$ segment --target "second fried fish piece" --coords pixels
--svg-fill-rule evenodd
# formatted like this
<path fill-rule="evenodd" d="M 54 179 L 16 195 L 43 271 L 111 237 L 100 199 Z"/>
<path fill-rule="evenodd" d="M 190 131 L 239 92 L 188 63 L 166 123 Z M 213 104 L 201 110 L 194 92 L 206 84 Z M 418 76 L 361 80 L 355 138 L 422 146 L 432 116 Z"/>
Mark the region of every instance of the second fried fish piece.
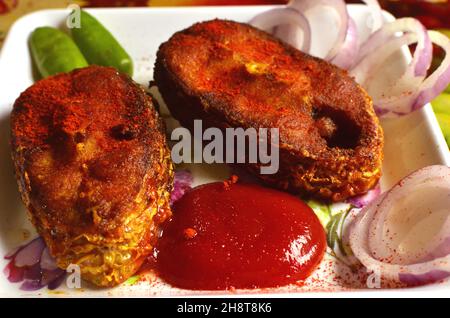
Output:
<path fill-rule="evenodd" d="M 338 201 L 366 192 L 376 184 L 381 174 L 383 135 L 369 96 L 346 72 L 325 61 L 305 54 L 278 40 L 269 34 L 246 24 L 221 20 L 213 20 L 196 24 L 173 35 L 158 51 L 154 77 L 158 87 L 173 116 L 185 126 L 192 129 L 194 119 L 203 119 L 203 127 L 280 128 L 280 169 L 275 175 L 260 175 L 258 164 L 247 164 L 246 168 L 269 184 L 291 191 L 309 194 L 322 198 Z"/>

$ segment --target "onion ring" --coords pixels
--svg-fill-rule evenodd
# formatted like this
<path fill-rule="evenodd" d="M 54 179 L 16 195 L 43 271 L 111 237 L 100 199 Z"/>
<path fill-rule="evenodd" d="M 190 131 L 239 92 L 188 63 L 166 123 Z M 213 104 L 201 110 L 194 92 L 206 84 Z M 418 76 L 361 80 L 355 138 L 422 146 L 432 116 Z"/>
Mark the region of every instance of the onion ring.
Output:
<path fill-rule="evenodd" d="M 306 53 L 310 52 L 311 40 L 311 29 L 308 20 L 303 15 L 303 14 L 291 8 L 285 7 L 287 8 L 281 8 L 273 9 L 255 16 L 249 23 L 255 27 L 269 32 L 277 27 L 284 26 L 288 26 L 287 34 L 292 34 L 290 26 L 295 26 L 297 31 L 299 28 L 303 34 L 303 39 L 302 43 L 297 42 L 297 37 L 288 36 L 280 39 L 290 44 L 300 50 Z"/>
<path fill-rule="evenodd" d="M 376 0 L 362 0 L 369 8 L 372 14 L 372 18 L 373 20 L 371 24 L 372 28 L 371 29 L 372 33 L 381 28 L 384 23 L 384 20 L 382 10 L 380 5 L 378 1 Z"/>
<path fill-rule="evenodd" d="M 361 46 L 355 67 L 350 73 L 358 72 L 358 67 L 364 67 L 365 60 L 370 56 L 376 56 L 392 46 L 388 44 L 394 42 L 398 32 L 412 33 L 416 34 L 418 44 L 414 53 L 413 58 L 406 71 L 405 74 L 417 76 L 425 76 L 429 67 L 430 67 L 432 58 L 432 45 L 426 29 L 418 20 L 411 18 L 402 18 L 386 24 L 380 29 L 369 37 L 369 39 Z M 396 48 L 399 49 L 401 45 Z"/>
<path fill-rule="evenodd" d="M 450 197 L 448 194 L 450 190 L 450 168 L 445 166 L 430 166 L 417 171 L 407 177 L 389 191 L 383 194 L 360 212 L 350 226 L 349 242 L 354 255 L 367 269 L 378 272 L 385 278 L 410 284 L 428 283 L 434 279 L 441 279 L 446 276 L 450 275 L 450 221 L 448 209 Z M 448 193 L 440 200 L 436 200 L 436 194 Z"/>
<path fill-rule="evenodd" d="M 411 76 L 405 76 L 396 83 L 397 90 L 394 94 L 388 91 L 384 94 L 388 96 L 374 101 L 378 109 L 382 109 L 386 111 L 383 117 L 393 117 L 410 113 L 421 108 L 438 96 L 450 83 L 450 40 L 444 35 L 435 31 L 428 31 L 429 37 L 432 43 L 436 44 L 445 50 L 446 56 L 437 69 L 427 78 L 420 76 L 413 77 Z"/>
<path fill-rule="evenodd" d="M 377 70 L 391 54 L 405 45 L 409 45 L 418 42 L 412 59 L 405 71 L 394 84 L 387 85 L 381 97 L 373 99 L 379 116 L 390 117 L 407 114 L 423 106 L 439 94 L 450 82 L 450 76 L 449 71 L 450 59 L 444 60 L 437 72 L 426 80 L 426 75 L 432 61 L 432 43 L 436 43 L 444 48 L 445 52 L 450 52 L 448 39 L 444 39 L 433 31 L 427 31 L 423 25 L 417 20 L 412 18 L 404 18 L 385 25 L 370 37 L 362 46 L 358 56 L 356 65 L 350 72 L 362 86 L 368 89 L 373 70 Z M 406 32 L 399 37 L 395 36 L 399 32 Z"/>
<path fill-rule="evenodd" d="M 353 19 L 349 17 L 349 26 L 347 32 L 346 38 L 338 54 L 333 58 L 332 58 L 330 62 L 341 68 L 346 69 L 350 69 L 353 65 L 356 58 L 358 54 L 359 49 L 358 36 L 356 25 Z"/>
<path fill-rule="evenodd" d="M 312 9 L 318 7 L 323 6 L 332 8 L 337 14 L 339 18 L 340 27 L 339 28 L 337 38 L 335 42 L 325 58 L 328 62 L 337 56 L 346 39 L 347 35 L 347 31 L 349 27 L 349 17 L 346 4 L 343 0 L 293 0 L 288 3 L 288 7 L 294 9 L 299 12 L 303 13 L 304 16 L 307 17 L 307 13 Z"/>
<path fill-rule="evenodd" d="M 344 69 L 347 69 L 359 84 L 364 87 L 373 98 L 375 111 L 379 117 L 395 117 L 408 114 L 424 106 L 442 92 L 450 83 L 450 39 L 434 31 L 429 31 L 417 20 L 413 18 L 406 18 L 398 19 L 385 25 L 382 12 L 377 0 L 361 0 L 370 8 L 374 20 L 372 31 L 377 30 L 361 46 L 358 42 L 358 33 L 355 23 L 349 15 L 344 0 L 293 0 L 288 3 L 287 7 L 271 10 L 255 17 L 250 23 L 265 30 L 271 30 L 273 34 L 306 53 L 310 53 L 311 41 L 311 28 L 308 19 L 308 12 L 312 9 L 319 7 L 331 7 L 338 15 L 340 26 L 337 37 L 325 59 Z M 376 95 L 370 90 L 372 81 L 377 71 L 392 54 L 405 47 L 417 43 L 412 59 L 404 71 L 395 82 L 384 83 L 380 94 Z M 432 43 L 436 44 L 445 50 L 446 56 L 438 69 L 427 78 L 427 72 L 431 65 L 433 49 Z M 298 41 L 298 33 L 301 29 L 303 33 L 303 42 Z"/>
<path fill-rule="evenodd" d="M 450 82 L 450 40 L 444 35 L 439 32 L 435 31 L 428 31 L 429 37 L 431 38 L 431 42 L 439 46 L 444 49 L 446 54 L 444 59 L 440 65 L 433 74 L 432 74 L 425 80 L 420 88 L 420 92 L 413 105 L 411 109 L 415 110 L 430 102 L 442 92 L 446 89 Z"/>
<path fill-rule="evenodd" d="M 44 241 L 40 236 L 30 242 L 17 253 L 14 258 L 15 262 L 15 266 L 20 267 L 28 266 L 32 266 L 39 263 L 42 253 L 46 245 Z"/>

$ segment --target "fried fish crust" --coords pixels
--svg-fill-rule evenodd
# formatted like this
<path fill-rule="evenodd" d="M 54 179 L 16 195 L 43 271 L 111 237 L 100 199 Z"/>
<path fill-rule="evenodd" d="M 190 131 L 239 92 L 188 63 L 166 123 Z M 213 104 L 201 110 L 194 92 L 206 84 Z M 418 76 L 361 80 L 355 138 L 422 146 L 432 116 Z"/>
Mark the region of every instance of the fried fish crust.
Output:
<path fill-rule="evenodd" d="M 171 215 L 169 204 L 169 195 L 172 186 L 173 168 L 166 142 L 163 124 L 148 95 L 126 75 L 120 74 L 113 68 L 92 66 L 66 74 L 62 74 L 39 81 L 22 93 L 15 103 L 11 115 L 12 155 L 21 196 L 28 209 L 30 217 L 38 232 L 45 240 L 59 267 L 65 269 L 71 264 L 79 264 L 83 278 L 99 286 L 114 286 L 124 281 L 137 271 L 156 243 L 158 226 Z"/>
<path fill-rule="evenodd" d="M 383 134 L 369 96 L 346 72 L 327 62 L 303 53 L 262 31 L 245 24 L 221 20 L 213 20 L 196 24 L 175 34 L 159 47 L 154 75 L 156 83 L 173 116 L 183 125 L 192 129 L 194 119 L 203 119 L 203 128 L 216 127 L 223 129 L 228 127 L 257 128 L 280 128 L 280 170 L 274 175 L 260 175 L 258 164 L 247 164 L 246 168 L 267 183 L 280 188 L 336 201 L 367 192 L 378 182 L 381 174 Z"/>

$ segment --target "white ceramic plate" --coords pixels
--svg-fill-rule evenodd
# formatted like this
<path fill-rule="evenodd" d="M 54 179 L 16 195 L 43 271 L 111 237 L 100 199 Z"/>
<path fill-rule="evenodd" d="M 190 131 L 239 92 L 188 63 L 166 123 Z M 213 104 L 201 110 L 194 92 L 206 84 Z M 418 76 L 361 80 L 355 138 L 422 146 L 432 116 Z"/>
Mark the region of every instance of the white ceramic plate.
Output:
<path fill-rule="evenodd" d="M 27 44 L 28 35 L 37 27 L 46 25 L 59 27 L 64 24 L 68 10 L 50 10 L 33 13 L 20 19 L 11 29 L 0 56 L 0 222 L 0 256 L 5 255 L 10 250 L 36 235 L 26 217 L 25 209 L 20 199 L 14 178 L 9 146 L 9 116 L 13 103 L 20 93 L 33 83 L 33 71 Z M 320 268 L 301 286 L 294 285 L 276 289 L 239 291 L 233 293 L 215 292 L 194 292 L 176 289 L 165 284 L 149 273 L 144 281 L 131 286 L 123 285 L 113 289 L 101 290 L 85 286 L 80 290 L 69 290 L 63 286 L 56 292 L 51 292 L 45 289 L 35 292 L 24 292 L 19 290 L 19 285 L 9 283 L 3 274 L 0 274 L 0 296 L 165 296 L 198 295 L 221 296 L 320 296 L 324 297 L 335 296 L 418 296 L 429 296 L 450 295 L 450 283 L 446 282 L 421 288 L 388 290 L 370 290 L 352 283 L 351 279 L 346 282 L 339 280 L 337 276 L 348 275 L 348 270 L 342 268 L 334 258 L 327 256 Z M 251 7 L 140 8 L 136 9 L 99 9 L 90 11 L 109 28 L 135 60 L 135 81 L 147 86 L 152 77 L 155 55 L 160 44 L 168 39 L 174 32 L 187 27 L 194 23 L 214 18 L 223 18 L 245 22 L 258 13 L 271 8 L 263 6 Z M 385 133 L 385 158 L 383 168 L 382 188 L 386 189 L 411 172 L 419 168 L 434 164 L 443 164 L 450 165 L 450 154 L 430 106 L 428 105 L 423 109 L 403 118 L 386 121 L 382 123 Z M 328 11 L 315 12 L 313 27 L 313 53 L 321 57 L 332 42 L 334 26 L 331 19 L 327 18 Z M 195 185 L 225 178 L 228 172 L 225 166 L 196 165 L 189 167 L 194 175 Z M 365 7 L 360 5 L 349 5 L 350 14 L 356 21 L 361 39 L 370 35 L 366 22 L 370 14 Z M 382 71 L 381 80 L 385 80 L 403 69 L 408 58 L 407 52 L 400 52 L 391 58 Z M 0 259 L 0 267 L 4 267 L 7 261 Z M 386 19 L 393 19 L 390 15 L 386 13 Z"/>

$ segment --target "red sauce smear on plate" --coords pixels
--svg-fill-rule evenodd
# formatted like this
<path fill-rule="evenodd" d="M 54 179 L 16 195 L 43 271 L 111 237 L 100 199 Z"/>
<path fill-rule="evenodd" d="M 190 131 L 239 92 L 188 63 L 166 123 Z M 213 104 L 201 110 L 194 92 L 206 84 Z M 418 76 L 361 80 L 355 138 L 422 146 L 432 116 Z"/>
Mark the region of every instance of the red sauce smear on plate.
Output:
<path fill-rule="evenodd" d="M 322 226 L 312 210 L 299 199 L 289 194 L 255 185 L 227 182 L 203 185 L 190 191 L 173 206 L 174 218 L 164 226 L 162 236 L 157 245 L 157 268 L 162 279 L 176 287 L 197 290 L 218 290 L 238 288 L 248 289 L 283 286 L 307 278 L 321 261 L 326 247 L 326 237 Z"/>

